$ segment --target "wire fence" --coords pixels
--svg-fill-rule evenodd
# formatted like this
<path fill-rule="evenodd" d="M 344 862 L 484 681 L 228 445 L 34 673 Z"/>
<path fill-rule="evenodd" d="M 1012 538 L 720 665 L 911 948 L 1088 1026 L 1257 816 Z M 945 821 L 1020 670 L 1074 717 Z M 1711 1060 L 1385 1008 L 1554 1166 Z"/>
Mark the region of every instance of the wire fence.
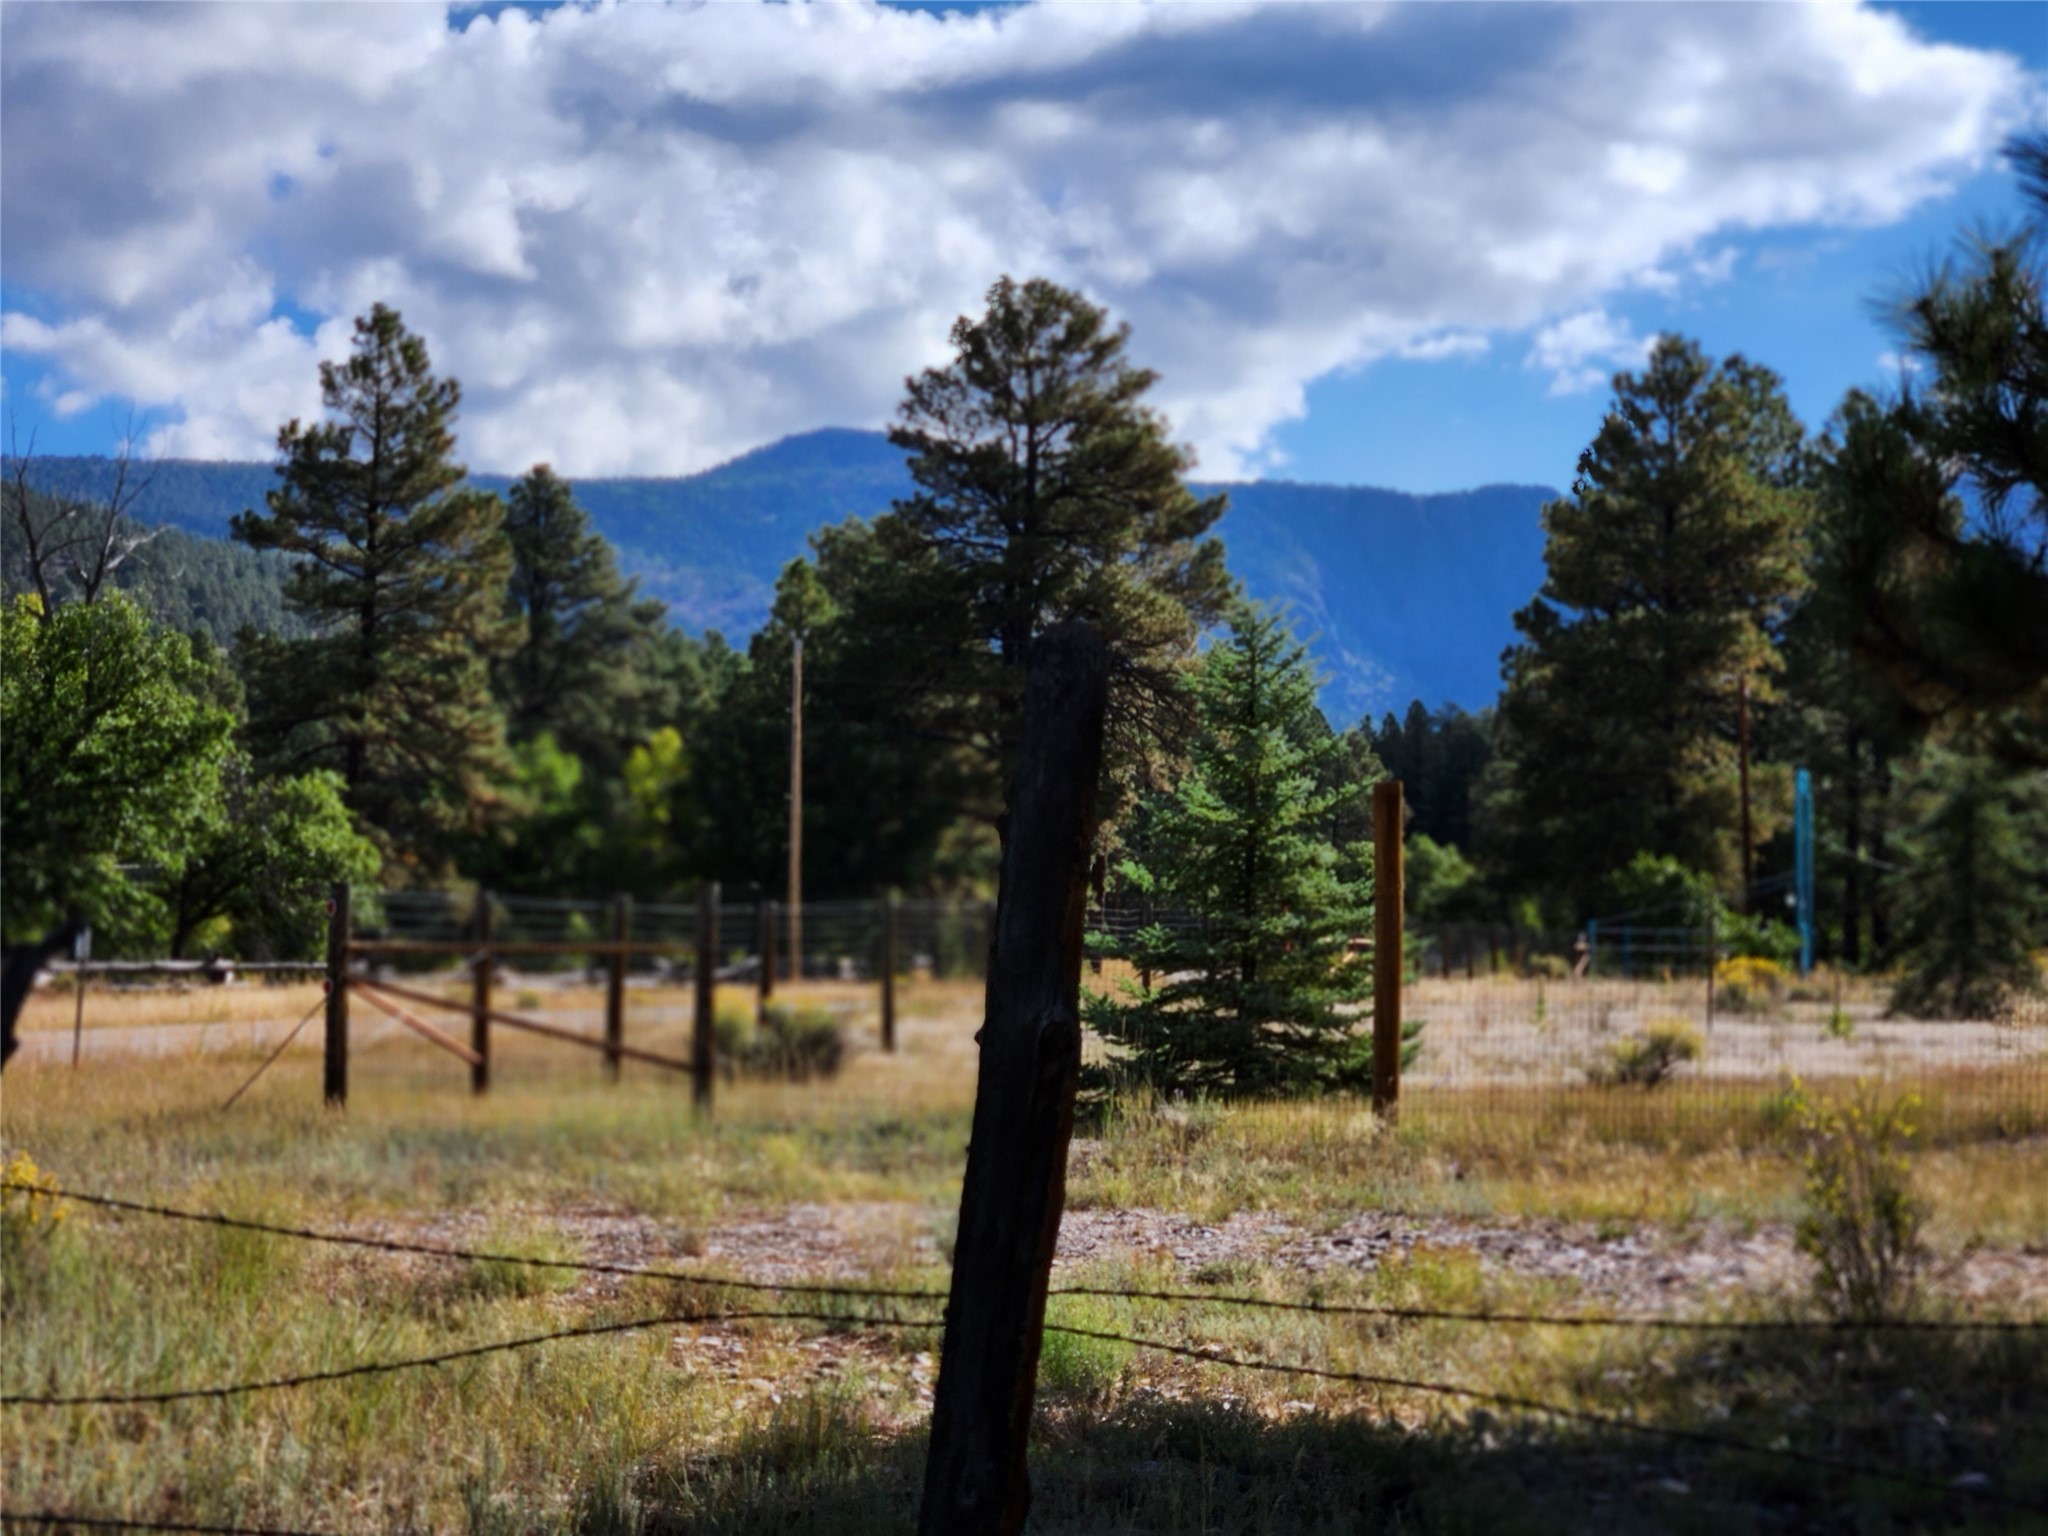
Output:
<path fill-rule="evenodd" d="M 1793 1086 L 1875 1081 L 1920 1094 L 1929 1131 L 1993 1120 L 2014 1135 L 2048 1130 L 2048 1003 L 2023 1001 L 2001 1019 L 1893 1018 L 1883 980 L 1822 969 L 1808 977 L 1720 955 L 1707 930 L 1610 921 L 1573 933 L 1479 923 L 1425 924 L 1407 934 L 1409 1046 L 1401 1077 L 1404 1113 L 1423 1122 L 1514 1113 L 1645 1130 L 1731 1116 L 1783 1120 Z M 363 893 L 353 930 L 365 945 L 392 944 L 368 959 L 369 975 L 461 977 L 489 944 L 496 969 L 531 979 L 539 1000 L 549 981 L 594 986 L 630 982 L 640 1017 L 671 1028 L 691 999 L 646 994 L 694 983 L 705 913 L 697 903 L 564 898 L 454 890 Z M 872 899 L 815 901 L 795 910 L 771 901 L 720 902 L 711 965 L 725 984 L 879 983 L 887 954 L 900 981 L 971 982 L 985 977 L 995 911 L 988 901 Z M 1101 991 L 1162 979 L 1136 970 L 1143 930 L 1201 933 L 1210 923 L 1168 900 L 1094 903 L 1087 914 L 1091 988 Z M 1369 969 L 1364 938 L 1353 942 L 1362 993 Z M 1352 1008 L 1362 1044 L 1371 1027 L 1364 997 Z M 866 1004 L 842 994 L 831 1004 L 848 1020 Z M 1095 1060 L 1109 1048 L 1091 1040 Z"/>
<path fill-rule="evenodd" d="M 429 1368 L 570 1341 L 615 1336 L 657 1328 L 763 1321 L 811 1323 L 834 1329 L 940 1329 L 944 1317 L 877 1313 L 846 1305 L 853 1302 L 936 1305 L 945 1293 L 896 1287 L 832 1286 L 692 1274 L 686 1278 L 708 1288 L 801 1294 L 841 1304 L 728 1308 L 705 1302 L 626 1319 L 576 1324 L 428 1353 L 250 1380 L 144 1391 L 0 1393 L 0 1406 L 19 1409 L 159 1406 L 192 1401 L 222 1401 Z M 1778 1462 L 1935 1493 L 1958 1505 L 2048 1515 L 2048 1505 L 2004 1494 L 1986 1482 L 1964 1482 L 1779 1441 L 1768 1444 L 1712 1430 L 1648 1421 L 1466 1383 L 1248 1355 L 1216 1346 L 1113 1329 L 1048 1321 L 1045 1332 L 1137 1349 L 1223 1369 L 1258 1372 L 1463 1401 L 1642 1438 Z M 1537 1314 L 1359 1307 L 1321 1301 L 1283 1301 L 1237 1294 L 1079 1286 L 1054 1288 L 1052 1293 L 1198 1306 L 1203 1304 L 1484 1324 L 1569 1327 L 1827 1330 L 1840 1325 L 1774 1321 L 1597 1316 L 1579 1313 Z M 114 1211 L 254 1231 L 281 1237 L 462 1261 L 510 1264 L 677 1281 L 679 1272 L 424 1244 L 284 1225 L 91 1193 L 68 1192 L 61 1198 Z M 272 1527 L 242 1527 L 48 1510 L 7 1513 L 9 1523 L 93 1528 L 275 1533 L 279 1536 L 313 1536 Z M 2048 1318 L 1898 1321 L 1893 1324 L 1931 1331 L 2048 1331 Z M 0 1187 L 38 1195 L 48 1193 L 32 1183 L 4 1179 Z"/>

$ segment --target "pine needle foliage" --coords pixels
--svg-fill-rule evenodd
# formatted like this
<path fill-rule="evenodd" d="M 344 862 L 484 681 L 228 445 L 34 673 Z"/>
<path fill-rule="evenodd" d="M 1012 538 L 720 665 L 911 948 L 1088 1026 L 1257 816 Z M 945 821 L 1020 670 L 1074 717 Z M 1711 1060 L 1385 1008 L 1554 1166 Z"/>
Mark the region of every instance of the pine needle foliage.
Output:
<path fill-rule="evenodd" d="M 1991 755 L 1938 747 L 1928 750 L 1915 789 L 1921 815 L 1902 840 L 1910 874 L 1896 880 L 1894 892 L 1903 934 L 1903 976 L 1891 1000 L 1894 1012 L 1925 1018 L 1990 1018 L 2002 1016 L 2019 996 L 2042 991 L 2042 978 L 2032 952 L 2048 940 L 2048 772 L 2015 770 Z"/>
<path fill-rule="evenodd" d="M 349 807 L 385 853 L 431 877 L 455 837 L 492 820 L 511 772 L 502 717 L 489 687 L 488 663 L 518 638 L 504 611 L 510 556 L 497 496 L 463 487 L 465 470 L 454 458 L 453 419 L 461 396 L 457 382 L 434 376 L 423 340 L 406 330 L 397 312 L 381 304 L 357 321 L 352 356 L 320 365 L 321 389 L 330 419 L 308 425 L 292 419 L 279 430 L 279 486 L 267 494 L 268 513 L 244 512 L 233 521 L 235 538 L 295 557 L 285 599 L 314 632 L 304 640 L 252 643 L 245 670 L 250 679 L 251 736 L 264 770 L 334 769 L 341 774 Z"/>
<path fill-rule="evenodd" d="M 1370 927 L 1369 849 L 1337 849 L 1322 835 L 1334 806 L 1357 786 L 1319 786 L 1318 769 L 1341 745 L 1317 714 L 1315 678 L 1304 649 L 1273 610 L 1240 603 L 1231 612 L 1228 635 L 1208 649 L 1189 681 L 1197 721 L 1188 770 L 1173 791 L 1147 803 L 1146 860 L 1120 866 L 1124 884 L 1176 914 L 1137 933 L 1130 957 L 1150 984 L 1132 984 L 1088 1003 L 1087 1021 L 1116 1051 L 1113 1062 L 1090 1073 L 1096 1090 L 1145 1085 L 1163 1094 L 1211 1097 L 1294 1095 L 1363 1085 L 1370 1077 L 1370 1040 L 1346 1009 L 1370 989 L 1369 969 L 1347 957 L 1347 940 Z"/>

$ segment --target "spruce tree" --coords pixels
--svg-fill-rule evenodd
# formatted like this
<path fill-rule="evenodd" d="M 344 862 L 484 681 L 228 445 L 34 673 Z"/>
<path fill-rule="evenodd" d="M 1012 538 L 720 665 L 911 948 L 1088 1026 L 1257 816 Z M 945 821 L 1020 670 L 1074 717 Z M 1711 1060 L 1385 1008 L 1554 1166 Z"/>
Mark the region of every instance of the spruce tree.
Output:
<path fill-rule="evenodd" d="M 1902 840 L 1907 864 L 1894 889 L 1901 918 L 1903 977 L 1892 998 L 1893 1011 L 1925 1018 L 1998 1017 L 2018 994 L 2039 994 L 2043 981 L 2032 952 L 2048 941 L 2048 770 L 2017 771 L 1985 753 L 1930 748 L 1915 778 L 1920 817 Z"/>
<path fill-rule="evenodd" d="M 1315 679 L 1304 650 L 1274 612 L 1243 604 L 1231 613 L 1229 635 L 1209 648 L 1190 682 L 1197 722 L 1187 771 L 1171 793 L 1150 798 L 1145 807 L 1146 862 L 1121 866 L 1124 882 L 1173 915 L 1136 935 L 1131 959 L 1152 982 L 1089 1000 L 1087 1022 L 1116 1049 L 1113 1062 L 1092 1074 L 1098 1088 L 1143 1082 L 1160 1092 L 1216 1096 L 1289 1094 L 1358 1086 L 1370 1080 L 1370 1039 L 1345 1009 L 1370 989 L 1369 968 L 1347 957 L 1347 940 L 1371 926 L 1365 849 L 1334 847 L 1322 833 L 1338 800 L 1357 786 L 1318 787 L 1319 770 L 1342 746 L 1318 715 Z"/>
<path fill-rule="evenodd" d="M 661 674 L 660 660 L 666 625 L 663 604 L 637 596 L 636 583 L 620 576 L 612 546 L 592 528 L 570 485 L 541 463 L 510 489 L 504 525 L 512 560 L 506 595 L 507 613 L 520 627 L 519 644 L 493 668 L 493 683 L 506 711 L 508 732 L 514 743 L 531 742 L 544 732 L 600 773 L 615 773 L 632 747 L 672 720 L 676 691 Z"/>
<path fill-rule="evenodd" d="M 451 429 L 461 394 L 456 381 L 434 377 L 423 341 L 405 329 L 397 312 L 381 304 L 356 322 L 353 355 L 320 366 L 323 401 L 332 419 L 311 424 L 291 420 L 279 430 L 279 486 L 267 494 L 268 514 L 245 512 L 233 521 L 234 536 L 253 547 L 295 555 L 286 601 L 313 631 L 307 639 L 254 643 L 249 654 L 251 737 L 265 771 L 332 768 L 340 773 L 349 809 L 384 852 L 421 879 L 438 876 L 454 838 L 494 819 L 502 811 L 501 788 L 510 775 L 501 715 L 489 687 L 488 665 L 516 636 L 504 609 L 509 556 L 497 497 L 465 487 Z"/>
<path fill-rule="evenodd" d="M 1488 819 L 1492 856 L 1519 889 L 1561 895 L 1586 916 L 1605 880 L 1640 852 L 1673 857 L 1733 888 L 1739 876 L 1737 761 L 1738 686 L 1745 681 L 1752 704 L 1768 699 L 1778 660 L 1771 634 L 1800 590 L 1809 455 L 1776 376 L 1737 357 L 1711 364 L 1695 344 L 1668 335 L 1658 341 L 1643 373 L 1619 375 L 1605 424 L 1580 460 L 1572 495 L 1545 507 L 1547 580 L 1538 598 L 1514 617 L 1524 640 L 1506 655 Z M 1769 828 L 1774 783 L 1758 772 L 1759 839 Z"/>

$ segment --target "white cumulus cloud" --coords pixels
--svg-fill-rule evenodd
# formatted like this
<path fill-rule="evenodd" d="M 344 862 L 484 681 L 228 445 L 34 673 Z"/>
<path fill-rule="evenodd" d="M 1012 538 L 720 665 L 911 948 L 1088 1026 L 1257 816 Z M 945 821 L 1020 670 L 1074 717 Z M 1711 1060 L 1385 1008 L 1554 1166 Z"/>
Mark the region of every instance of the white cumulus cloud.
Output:
<path fill-rule="evenodd" d="M 1160 403 L 1215 477 L 1257 472 L 1316 377 L 1383 358 L 1470 356 L 1513 334 L 1566 391 L 1639 358 L 1642 344 L 1603 307 L 1619 293 L 1725 277 L 1733 234 L 1889 222 L 1982 164 L 2037 98 L 2011 58 L 1923 41 L 1895 15 L 1853 6 L 1040 5 L 939 15 L 850 3 L 594 6 L 485 14 L 421 5 L 13 5 L 0 12 L 0 228 L 11 307 L 0 341 L 46 362 L 52 401 L 126 397 L 162 413 L 156 452 L 264 457 L 283 418 L 317 411 L 316 362 L 345 350 L 351 318 L 379 299 L 395 304 L 467 390 L 461 442 L 475 466 L 516 471 L 544 457 L 569 474 L 687 472 L 794 430 L 886 421 L 908 373 L 945 357 L 947 329 L 1001 273 L 1076 284 L 1132 323 L 1136 355 L 1161 372 Z"/>

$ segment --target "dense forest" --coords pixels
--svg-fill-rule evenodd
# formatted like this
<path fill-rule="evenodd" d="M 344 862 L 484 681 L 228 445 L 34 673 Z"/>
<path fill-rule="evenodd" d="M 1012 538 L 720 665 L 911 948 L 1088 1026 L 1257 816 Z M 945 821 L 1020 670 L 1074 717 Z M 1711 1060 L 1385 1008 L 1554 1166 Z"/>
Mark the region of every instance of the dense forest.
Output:
<path fill-rule="evenodd" d="M 1898 302 L 1896 324 L 1921 371 L 1889 394 L 1853 392 L 1817 431 L 1796 419 L 1770 368 L 1667 335 L 1614 392 L 1568 492 L 1542 504 L 1540 590 L 1516 612 L 1493 703 L 1366 711 L 1355 688 L 1321 688 L 1302 640 L 1365 634 L 1342 575 L 1315 562 L 1345 501 L 1193 482 L 1109 316 L 1049 282 L 1003 283 L 955 331 L 955 360 L 911 380 L 889 438 L 825 433 L 701 477 L 694 493 L 751 512 L 693 521 L 688 567 L 625 566 L 618 546 L 677 549 L 674 489 L 631 480 L 571 485 L 541 464 L 514 481 L 465 474 L 456 439 L 461 393 L 388 307 L 359 319 L 352 355 L 322 365 L 325 419 L 284 428 L 275 467 L 248 467 L 229 543 L 137 521 L 136 481 L 10 460 L 5 545 L 5 921 L 10 936 L 83 911 L 115 947 L 304 952 L 328 878 L 569 894 L 674 893 L 707 876 L 739 894 L 779 892 L 786 871 L 791 674 L 801 652 L 808 791 L 802 805 L 808 895 L 989 891 L 1027 652 L 1051 621 L 1085 617 L 1110 641 L 1116 677 L 1105 782 L 1102 893 L 1204 903 L 1202 839 L 1295 850 L 1256 932 L 1302 964 L 1370 906 L 1362 791 L 1388 772 L 1408 786 L 1414 915 L 1566 929 L 1612 914 L 1716 928 L 1725 946 L 1782 957 L 1795 769 L 1810 774 L 1820 842 L 1820 952 L 1842 965 L 1899 969 L 1904 1007 L 1984 1014 L 2033 986 L 2048 920 L 2048 337 L 2039 241 L 2048 225 L 2048 146 L 2015 144 L 2030 201 L 2023 233 L 1971 246 Z M 754 597 L 725 594 L 764 611 L 744 650 L 674 623 L 677 585 L 762 560 L 803 484 L 809 546 Z M 1412 525 L 1381 543 L 1443 555 L 1535 493 L 1507 489 L 1407 508 Z M 218 488 L 194 465 L 148 468 L 153 518 L 205 524 Z M 1399 671 L 1453 627 L 1411 596 L 1375 615 Z M 1261 666 L 1290 705 L 1230 724 Z M 1506 534 L 1478 545 L 1508 591 L 1524 555 Z M 1273 776 L 1233 801 L 1230 761 L 1257 759 Z M 1288 610 L 1246 604 L 1244 590 L 1293 599 Z"/>

